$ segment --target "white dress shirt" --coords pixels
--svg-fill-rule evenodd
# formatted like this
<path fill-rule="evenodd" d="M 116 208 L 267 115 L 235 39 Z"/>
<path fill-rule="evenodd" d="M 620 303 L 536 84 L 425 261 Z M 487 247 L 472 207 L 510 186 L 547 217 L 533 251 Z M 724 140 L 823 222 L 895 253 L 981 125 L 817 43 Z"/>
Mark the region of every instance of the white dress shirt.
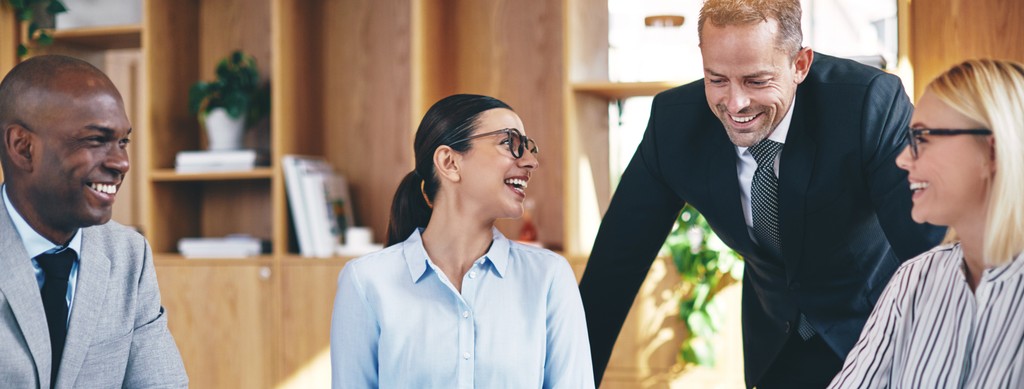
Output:
<path fill-rule="evenodd" d="M 842 370 L 831 383 L 832 388 L 1024 388 L 1024 259 L 1024 254 L 1007 264 L 984 271 L 975 291 L 970 290 L 965 274 L 963 254 L 959 244 L 939 246 L 903 264 L 896 272 L 878 301 L 862 332 L 859 340 L 848 356 Z"/>

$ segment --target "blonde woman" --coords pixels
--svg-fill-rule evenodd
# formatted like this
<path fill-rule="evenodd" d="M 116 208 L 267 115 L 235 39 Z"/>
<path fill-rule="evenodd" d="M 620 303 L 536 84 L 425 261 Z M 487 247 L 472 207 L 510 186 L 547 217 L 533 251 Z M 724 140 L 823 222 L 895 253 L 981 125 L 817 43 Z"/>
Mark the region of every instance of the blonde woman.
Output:
<path fill-rule="evenodd" d="M 1024 263 L 1021 259 L 1024 248 L 1024 64 L 992 60 L 972 60 L 959 64 L 941 75 L 927 87 L 913 115 L 908 133 L 909 145 L 897 158 L 896 165 L 909 172 L 909 184 L 913 194 L 913 220 L 948 226 L 956 231 L 959 241 L 937 247 L 905 263 L 893 276 L 841 371 L 832 382 L 832 388 L 910 387 L 915 388 L 1024 388 Z"/>

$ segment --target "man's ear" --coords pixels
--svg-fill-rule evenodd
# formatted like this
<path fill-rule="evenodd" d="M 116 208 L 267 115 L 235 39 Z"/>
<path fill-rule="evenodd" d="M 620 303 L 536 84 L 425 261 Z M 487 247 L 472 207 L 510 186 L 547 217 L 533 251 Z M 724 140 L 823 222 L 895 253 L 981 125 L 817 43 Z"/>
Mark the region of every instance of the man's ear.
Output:
<path fill-rule="evenodd" d="M 794 80 L 797 84 L 801 83 L 806 77 L 810 69 L 813 59 L 814 53 L 810 47 L 802 47 L 798 52 L 794 59 L 795 75 Z"/>
<path fill-rule="evenodd" d="M 461 159 L 462 155 L 448 146 L 439 146 L 434 153 L 433 160 L 436 173 L 440 179 L 445 179 L 454 182 L 459 182 L 461 179 Z"/>
<path fill-rule="evenodd" d="M 33 142 L 35 141 L 34 134 L 23 126 L 16 123 L 12 123 L 3 128 L 3 146 L 12 163 L 18 168 L 27 172 L 32 170 L 32 163 L 34 148 Z"/>

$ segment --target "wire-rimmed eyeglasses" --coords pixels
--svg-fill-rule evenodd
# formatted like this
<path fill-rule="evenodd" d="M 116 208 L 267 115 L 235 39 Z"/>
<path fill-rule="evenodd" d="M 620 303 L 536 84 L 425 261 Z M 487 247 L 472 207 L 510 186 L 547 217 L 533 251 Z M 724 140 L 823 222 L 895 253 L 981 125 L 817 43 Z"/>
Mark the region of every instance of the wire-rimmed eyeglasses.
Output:
<path fill-rule="evenodd" d="M 540 153 L 535 141 L 524 135 L 514 128 L 506 128 L 500 130 L 474 135 L 464 139 L 451 143 L 453 145 L 469 141 L 475 139 L 504 133 L 507 137 L 504 141 L 508 146 L 510 152 L 514 158 L 518 159 L 522 157 L 527 149 L 534 154 Z"/>
<path fill-rule="evenodd" d="M 992 131 L 988 129 L 934 129 L 912 128 L 908 128 L 907 136 L 912 158 L 915 160 L 919 157 L 919 145 L 921 141 L 919 138 L 924 135 L 947 136 L 967 134 L 972 135 L 991 135 Z"/>

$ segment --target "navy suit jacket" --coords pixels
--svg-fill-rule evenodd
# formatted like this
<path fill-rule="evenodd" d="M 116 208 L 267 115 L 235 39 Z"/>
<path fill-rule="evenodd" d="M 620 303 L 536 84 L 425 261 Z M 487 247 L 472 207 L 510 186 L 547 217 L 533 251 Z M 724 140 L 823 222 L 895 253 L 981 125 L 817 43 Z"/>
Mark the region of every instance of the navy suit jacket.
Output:
<path fill-rule="evenodd" d="M 682 206 L 689 203 L 701 212 L 719 237 L 744 257 L 746 266 L 743 282 L 742 315 L 746 382 L 752 386 L 765 373 L 795 327 L 801 312 L 840 359 L 848 354 L 883 288 L 900 263 L 938 244 L 945 232 L 942 228 L 914 223 L 910 218 L 911 198 L 906 172 L 895 167 L 895 157 L 905 148 L 905 133 L 913 108 L 897 77 L 854 62 L 816 53 L 807 78 L 798 86 L 792 121 L 780 159 L 779 188 L 782 258 L 772 258 L 750 239 L 741 206 L 736 150 L 718 118 L 710 111 L 701 80 L 663 92 L 654 98 L 648 129 L 619 184 L 603 220 L 580 287 L 586 312 L 596 377 L 601 378 L 622 325 L 639 288 Z"/>

